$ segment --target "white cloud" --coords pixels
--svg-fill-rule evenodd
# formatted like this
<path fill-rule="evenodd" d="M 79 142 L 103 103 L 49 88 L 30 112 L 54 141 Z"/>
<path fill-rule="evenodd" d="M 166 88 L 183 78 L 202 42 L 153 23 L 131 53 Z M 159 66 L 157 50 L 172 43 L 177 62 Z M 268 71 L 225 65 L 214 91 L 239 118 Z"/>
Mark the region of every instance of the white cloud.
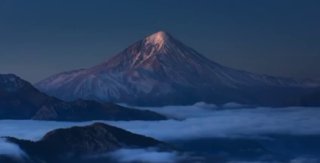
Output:
<path fill-rule="evenodd" d="M 223 138 L 236 137 L 252 137 L 274 134 L 299 135 L 320 135 L 320 108 L 289 107 L 287 108 L 268 108 L 264 107 L 254 108 L 243 108 L 221 109 L 213 105 L 209 105 L 202 103 L 190 106 L 170 106 L 155 108 L 141 108 L 155 111 L 177 118 L 181 120 L 151 121 L 103 121 L 109 124 L 128 130 L 132 132 L 152 137 L 163 141 L 184 140 L 221 137 Z M 15 120 L 0 120 L 0 136 L 12 136 L 25 139 L 38 140 L 49 131 L 58 128 L 64 128 L 77 125 L 82 126 L 92 124 L 94 121 L 86 122 L 62 122 L 25 120 L 21 121 Z M 176 153 L 164 152 L 160 152 L 148 149 L 124 149 L 115 152 L 113 156 L 121 156 L 123 162 L 134 160 L 139 158 L 148 159 L 164 159 L 177 158 Z M 20 157 L 19 148 L 2 140 L 0 143 L 0 151 L 4 151 L 8 154 L 13 154 Z M 293 163 L 304 162 L 306 158 L 298 158 L 291 161 Z"/>
<path fill-rule="evenodd" d="M 147 109 L 165 113 L 174 117 L 178 117 L 183 120 L 149 121 L 106 121 L 106 123 L 126 129 L 133 132 L 149 136 L 162 140 L 169 140 L 182 139 L 186 140 L 191 139 L 213 137 L 226 137 L 249 136 L 254 136 L 268 134 L 280 134 L 303 135 L 309 135 L 320 134 L 320 128 L 318 127 L 320 123 L 320 108 L 305 108 L 301 107 L 279 108 L 259 108 L 249 109 L 243 108 L 223 110 L 203 106 L 199 106 L 173 106 L 157 108 L 147 108 Z M 47 132 L 53 129 L 69 127 L 76 125 L 81 126 L 90 124 L 93 122 L 83 122 L 79 123 L 73 122 L 58 122 L 38 121 L 26 120 L 22 121 L 10 120 L 0 120 L 0 136 L 14 136 L 20 138 L 36 140 L 40 138 Z"/>
<path fill-rule="evenodd" d="M 0 155 L 3 155 L 12 156 L 16 158 L 19 158 L 26 157 L 26 155 L 17 145 L 7 142 L 4 138 L 0 138 Z"/>
<path fill-rule="evenodd" d="M 34 140 L 38 140 L 42 138 L 46 133 L 54 129 L 65 127 L 68 127 L 76 125 L 76 123 L 68 122 L 56 122 L 44 121 L 24 120 L 0 120 L 0 137 L 6 136 L 10 136 L 22 139 Z"/>
<path fill-rule="evenodd" d="M 179 155 L 177 153 L 173 152 L 164 152 L 158 151 L 154 149 L 122 149 L 118 150 L 109 154 L 112 158 L 117 160 L 118 161 L 123 163 L 138 162 L 143 162 L 162 163 L 173 163 L 181 159 Z"/>
<path fill-rule="evenodd" d="M 320 128 L 316 126 L 320 125 L 320 108 L 305 108 L 301 107 L 279 108 L 261 108 L 247 109 L 243 108 L 239 109 L 230 109 L 226 110 L 206 109 L 193 106 L 189 106 L 185 108 L 179 106 L 179 107 L 148 108 L 148 109 L 176 117 L 183 118 L 186 120 L 180 121 L 172 120 L 156 122 L 145 122 L 141 121 L 129 122 L 109 122 L 112 124 L 129 130 L 135 132 L 157 138 L 162 140 L 183 139 L 190 139 L 212 137 L 225 137 L 248 136 L 254 136 L 266 134 L 278 134 L 307 135 L 320 134 Z"/>

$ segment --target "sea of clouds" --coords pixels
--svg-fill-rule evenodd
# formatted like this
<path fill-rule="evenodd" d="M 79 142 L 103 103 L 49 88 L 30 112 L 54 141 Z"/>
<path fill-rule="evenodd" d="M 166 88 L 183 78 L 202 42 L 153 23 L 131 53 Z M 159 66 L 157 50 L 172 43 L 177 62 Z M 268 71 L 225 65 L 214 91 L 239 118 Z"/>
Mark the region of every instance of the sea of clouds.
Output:
<path fill-rule="evenodd" d="M 198 103 L 191 106 L 142 107 L 136 109 L 145 109 L 155 111 L 170 117 L 173 119 L 162 121 L 101 121 L 128 130 L 132 132 L 152 137 L 163 141 L 186 140 L 221 137 L 223 138 L 236 137 L 257 137 L 270 134 L 301 135 L 320 135 L 320 108 L 302 107 L 272 108 L 265 107 L 249 108 L 235 104 L 230 104 L 220 107 L 210 104 Z M 19 138 L 33 140 L 38 140 L 49 131 L 58 128 L 64 128 L 72 126 L 83 126 L 93 123 L 92 121 L 88 122 L 63 122 L 45 121 L 23 120 L 0 120 L 0 136 L 13 136 Z M 176 155 L 173 153 L 161 153 L 144 149 L 124 149 L 114 153 L 115 157 L 123 158 L 123 162 L 136 159 L 135 155 L 140 156 L 137 158 L 155 158 L 171 160 Z M 0 153 L 11 153 L 15 155 L 22 155 L 23 153 L 19 148 L 0 139 Z M 158 157 L 150 157 L 156 155 Z"/>
<path fill-rule="evenodd" d="M 249 136 L 257 136 L 265 134 L 279 134 L 302 135 L 316 135 L 320 134 L 320 128 L 318 127 L 320 123 L 320 108 L 289 107 L 285 108 L 268 108 L 264 107 L 252 108 L 220 109 L 213 107 L 193 105 L 194 106 L 172 106 L 153 108 L 144 108 L 177 118 L 164 121 L 100 121 L 137 133 L 153 137 L 162 140 L 189 139 L 193 139 L 211 137 L 226 137 Z M 82 126 L 92 124 L 94 121 L 86 122 L 63 122 L 45 121 L 23 120 L 0 120 L 0 136 L 12 136 L 25 139 L 38 140 L 46 133 L 51 130 L 59 128 L 64 128 L 72 126 Z"/>
<path fill-rule="evenodd" d="M 108 154 L 111 158 L 123 163 L 138 162 L 143 162 L 162 163 L 173 163 L 181 159 L 184 159 L 182 155 L 181 157 L 178 153 L 174 152 L 157 151 L 156 149 L 121 149 Z"/>

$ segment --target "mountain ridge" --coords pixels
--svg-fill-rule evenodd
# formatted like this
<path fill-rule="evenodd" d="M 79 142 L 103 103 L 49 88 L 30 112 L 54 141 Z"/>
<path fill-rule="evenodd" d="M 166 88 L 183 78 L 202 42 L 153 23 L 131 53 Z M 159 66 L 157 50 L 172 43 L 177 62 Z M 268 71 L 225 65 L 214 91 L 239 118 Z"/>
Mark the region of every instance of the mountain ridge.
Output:
<path fill-rule="evenodd" d="M 85 126 L 76 126 L 67 128 L 57 129 L 47 132 L 39 141 L 34 141 L 19 139 L 12 137 L 3 137 L 9 142 L 17 145 L 26 153 L 27 157 L 24 159 L 15 161 L 21 163 L 58 163 L 66 163 L 111 162 L 118 162 L 117 160 L 113 160 L 111 156 L 112 152 L 122 149 L 154 148 L 160 151 L 174 151 L 175 149 L 170 145 L 164 142 L 145 136 L 137 134 L 103 123 L 95 123 Z M 0 162 L 2 156 L 0 154 Z"/>
<path fill-rule="evenodd" d="M 221 65 L 207 58 L 191 48 L 176 39 L 166 32 L 160 31 L 134 43 L 113 57 L 106 61 L 90 68 L 57 74 L 37 83 L 36 87 L 45 92 L 51 95 L 65 100 L 84 99 L 96 100 L 103 102 L 110 101 L 115 102 L 126 103 L 134 105 L 156 105 L 179 104 L 190 104 L 201 101 L 212 103 L 218 103 L 236 102 L 248 104 L 277 105 L 298 105 L 299 97 L 292 95 L 291 99 L 283 104 L 279 101 L 275 102 L 266 98 L 276 98 L 269 95 L 266 97 L 256 97 L 259 92 L 269 90 L 276 92 L 278 88 L 295 90 L 294 94 L 308 94 L 313 91 L 312 89 L 320 87 L 320 83 L 296 80 L 288 78 L 275 77 L 267 75 L 261 75 L 231 68 Z M 290 95 L 290 90 L 283 91 L 286 95 Z M 261 96 L 267 96 L 268 93 Z"/>
<path fill-rule="evenodd" d="M 167 118 L 159 114 L 148 111 L 141 111 L 124 107 L 110 103 L 99 103 L 94 101 L 84 100 L 79 100 L 68 102 L 63 101 L 45 94 L 39 91 L 30 84 L 29 82 L 25 81 L 17 76 L 12 74 L 0 75 L 0 119 L 27 119 L 44 120 L 67 121 L 78 121 L 101 120 L 163 120 Z"/>

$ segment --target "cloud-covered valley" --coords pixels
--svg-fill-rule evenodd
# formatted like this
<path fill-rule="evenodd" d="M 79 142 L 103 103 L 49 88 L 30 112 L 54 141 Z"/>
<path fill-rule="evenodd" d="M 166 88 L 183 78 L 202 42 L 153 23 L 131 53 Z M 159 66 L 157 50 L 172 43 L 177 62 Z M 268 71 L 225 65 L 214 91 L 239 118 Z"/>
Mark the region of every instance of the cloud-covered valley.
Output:
<path fill-rule="evenodd" d="M 230 144 L 235 143 L 228 140 L 229 138 L 237 140 L 248 139 L 264 139 L 271 135 L 287 135 L 295 137 L 303 137 L 301 143 L 309 141 L 309 137 L 320 135 L 320 108 L 295 107 L 279 108 L 268 108 L 264 107 L 250 108 L 233 104 L 227 105 L 222 108 L 212 105 L 201 103 L 190 106 L 171 106 L 152 108 L 137 108 L 151 110 L 166 115 L 172 118 L 171 120 L 161 121 L 102 121 L 104 122 L 130 131 L 136 133 L 152 137 L 163 141 L 170 142 L 178 141 L 187 142 L 191 142 L 194 140 L 204 140 L 221 142 L 220 139 Z M 92 122 L 63 122 L 45 121 L 23 120 L 0 120 L 0 136 L 12 136 L 23 139 L 38 140 L 49 131 L 58 128 L 64 128 L 72 126 L 82 126 L 94 123 Z M 154 159 L 173 160 L 179 157 L 174 153 L 163 153 L 146 149 L 124 149 L 112 153 L 112 156 L 116 158 L 121 162 L 126 162 L 135 161 L 139 158 L 150 159 Z M 15 156 L 24 156 L 24 153 L 17 146 L 7 143 L 2 139 L 0 139 L 0 154 L 11 154 Z M 287 142 L 287 138 L 280 137 L 279 140 L 286 143 L 291 143 L 291 138 Z M 319 144 L 316 137 L 310 142 L 306 142 L 312 145 L 315 142 Z M 293 155 L 300 152 L 298 148 L 293 150 Z M 311 151 L 316 154 L 320 151 Z M 276 149 L 281 152 L 282 148 Z M 139 155 L 139 157 L 132 157 L 135 155 Z M 300 141 L 300 138 L 294 140 Z M 254 144 L 258 142 L 250 142 Z"/>
<path fill-rule="evenodd" d="M 307 108 L 299 107 L 277 108 L 241 108 L 225 109 L 221 110 L 211 105 L 195 105 L 191 106 L 172 106 L 157 108 L 143 108 L 151 110 L 179 119 L 177 120 L 173 119 L 165 121 L 103 121 L 109 124 L 126 129 L 133 132 L 153 137 L 162 140 L 189 139 L 193 139 L 211 137 L 227 137 L 250 136 L 257 136 L 267 134 L 279 134 L 302 135 L 315 135 L 320 134 L 320 129 L 318 126 L 320 123 L 320 108 Z M 53 129 L 59 128 L 63 128 L 77 125 L 81 126 L 93 123 L 91 122 L 82 122 L 78 123 L 70 122 L 39 121 L 27 120 L 18 121 L 14 120 L 0 120 L 0 136 L 13 136 L 25 139 L 38 140 L 47 132 Z"/>

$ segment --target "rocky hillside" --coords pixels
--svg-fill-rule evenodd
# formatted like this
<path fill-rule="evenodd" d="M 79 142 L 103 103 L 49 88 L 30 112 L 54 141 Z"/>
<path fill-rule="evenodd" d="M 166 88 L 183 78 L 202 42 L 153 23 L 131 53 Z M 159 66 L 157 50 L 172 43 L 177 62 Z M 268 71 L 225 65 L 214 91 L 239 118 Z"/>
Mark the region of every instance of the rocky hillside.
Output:
<path fill-rule="evenodd" d="M 97 160 L 94 156 L 105 155 L 109 152 L 124 148 L 155 148 L 159 150 L 172 150 L 172 147 L 165 143 L 159 141 L 152 138 L 136 134 L 102 123 L 94 123 L 94 124 L 82 127 L 74 127 L 54 130 L 48 133 L 40 140 L 35 142 L 13 138 L 7 138 L 8 141 L 17 144 L 28 156 L 27 161 L 34 163 L 40 163 L 47 162 L 45 163 L 70 162 L 91 162 L 88 160 Z M 100 158 L 105 161 L 111 161 L 111 158 L 105 157 Z"/>
<path fill-rule="evenodd" d="M 51 97 L 39 91 L 29 83 L 14 75 L 10 74 L 6 75 L 0 75 L 0 119 L 28 119 L 45 120 L 68 121 L 76 121 L 99 120 L 163 120 L 167 118 L 157 113 L 149 111 L 131 109 L 110 103 L 101 103 L 85 100 L 79 100 L 68 102 L 63 101 L 53 97 Z"/>

